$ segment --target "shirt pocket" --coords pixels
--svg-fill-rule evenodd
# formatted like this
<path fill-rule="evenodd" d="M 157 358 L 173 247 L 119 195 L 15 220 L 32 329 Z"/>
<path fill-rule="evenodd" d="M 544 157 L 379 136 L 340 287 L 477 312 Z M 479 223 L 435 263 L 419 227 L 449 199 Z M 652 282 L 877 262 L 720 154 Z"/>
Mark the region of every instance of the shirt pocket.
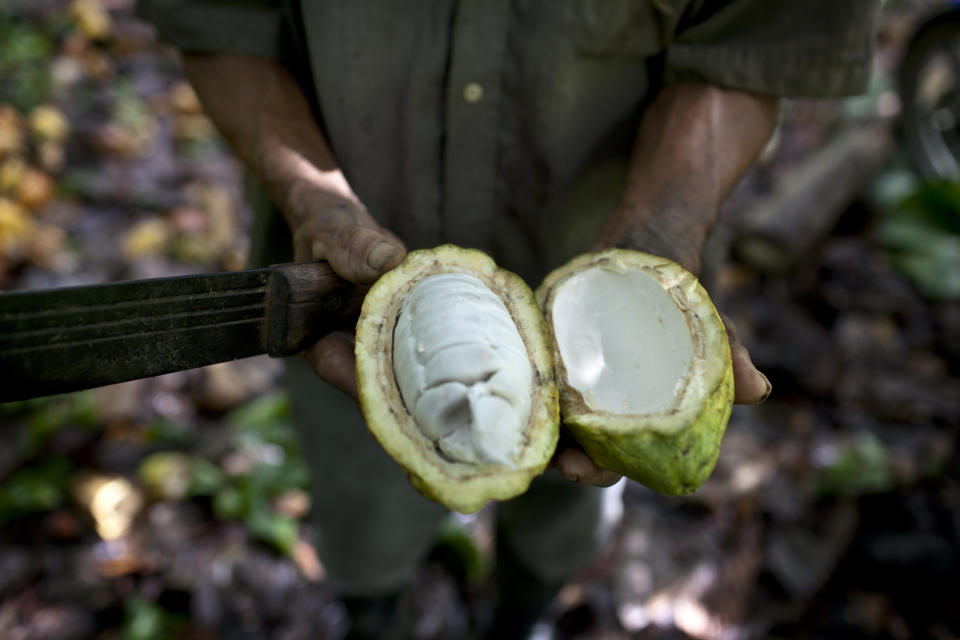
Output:
<path fill-rule="evenodd" d="M 675 27 L 689 0 L 575 0 L 575 17 L 576 49 L 578 54 L 589 57 L 647 57 L 657 54 L 667 47 L 672 40 Z"/>

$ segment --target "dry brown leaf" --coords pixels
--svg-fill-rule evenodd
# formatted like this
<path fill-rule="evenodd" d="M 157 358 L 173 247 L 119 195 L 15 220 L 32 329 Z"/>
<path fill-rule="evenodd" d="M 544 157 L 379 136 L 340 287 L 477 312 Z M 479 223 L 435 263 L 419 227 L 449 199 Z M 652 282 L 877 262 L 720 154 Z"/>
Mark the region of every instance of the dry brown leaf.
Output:
<path fill-rule="evenodd" d="M 78 57 L 92 45 L 89 40 L 84 34 L 74 31 L 66 34 L 61 42 L 60 49 L 63 55 L 74 58 Z"/>
<path fill-rule="evenodd" d="M 233 199 L 228 191 L 222 186 L 210 183 L 197 182 L 188 186 L 186 190 L 187 198 L 191 203 L 207 213 L 209 224 L 207 239 L 218 254 L 227 250 L 232 246 L 238 231 L 238 218 Z"/>
<path fill-rule="evenodd" d="M 302 539 L 298 539 L 294 546 L 292 555 L 294 562 L 301 574 L 307 581 L 315 583 L 322 582 L 325 576 L 325 570 L 320 561 L 314 548 L 306 541 Z"/>
<path fill-rule="evenodd" d="M 91 48 L 81 53 L 79 59 L 82 67 L 86 74 L 91 78 L 98 81 L 103 81 L 111 79 L 115 72 L 115 65 L 111 58 L 98 49 Z"/>
<path fill-rule="evenodd" d="M 136 421 L 145 403 L 145 395 L 149 384 L 145 378 L 97 388 L 92 391 L 97 410 L 97 414 L 103 422 L 107 424 L 120 421 Z"/>
<path fill-rule="evenodd" d="M 58 226 L 37 222 L 27 243 L 26 250 L 26 255 L 31 262 L 43 268 L 50 269 L 57 265 L 57 260 L 63 253 L 66 240 L 66 233 Z"/>
<path fill-rule="evenodd" d="M 274 510 L 279 514 L 302 520 L 309 512 L 310 508 L 310 498 L 309 494 L 301 489 L 292 489 L 285 492 L 276 498 L 273 503 Z"/>
<path fill-rule="evenodd" d="M 267 388 L 271 381 L 269 372 L 258 366 L 250 366 L 246 363 L 231 361 L 208 366 L 203 369 L 204 379 L 199 396 L 196 400 L 198 405 L 210 411 L 224 412 L 239 406 Z"/>
<path fill-rule="evenodd" d="M 0 157 L 21 153 L 24 147 L 23 134 L 23 126 L 22 119 L 17 109 L 11 105 L 0 103 Z"/>
<path fill-rule="evenodd" d="M 169 100 L 171 105 L 178 113 L 185 114 L 201 114 L 203 110 L 202 104 L 193 88 L 188 82 L 180 81 L 172 86 L 169 92 Z"/>
<path fill-rule="evenodd" d="M 177 139 L 183 141 L 195 141 L 208 139 L 212 137 L 216 134 L 216 129 L 211 120 L 203 114 L 194 114 L 184 113 L 177 116 L 174 122 L 174 134 Z"/>
<path fill-rule="evenodd" d="M 41 166 L 49 173 L 58 173 L 63 170 L 65 163 L 65 150 L 61 143 L 53 141 L 42 141 L 37 148 L 37 157 Z"/>
<path fill-rule="evenodd" d="M 34 211 L 42 210 L 53 198 L 55 194 L 55 186 L 53 180 L 45 173 L 37 169 L 30 168 L 23 175 L 16 189 L 16 200 L 22 205 Z"/>
<path fill-rule="evenodd" d="M 96 132 L 94 142 L 100 150 L 110 154 L 122 156 L 141 156 L 147 153 L 152 147 L 154 140 L 155 127 L 146 127 L 142 130 L 138 131 L 126 126 L 116 123 L 107 123 Z"/>

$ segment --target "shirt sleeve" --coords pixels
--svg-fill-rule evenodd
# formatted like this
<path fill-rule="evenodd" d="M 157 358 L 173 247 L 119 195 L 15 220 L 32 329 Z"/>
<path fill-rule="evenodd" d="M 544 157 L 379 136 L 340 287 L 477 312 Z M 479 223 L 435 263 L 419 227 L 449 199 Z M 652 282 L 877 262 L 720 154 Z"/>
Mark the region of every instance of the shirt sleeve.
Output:
<path fill-rule="evenodd" d="M 691 2 L 677 26 L 673 40 L 665 50 L 664 82 L 700 81 L 735 89 L 782 96 L 827 97 L 856 94 L 865 90 L 870 79 L 874 29 L 878 8 L 877 0 L 701 0 Z"/>
<path fill-rule="evenodd" d="M 161 41 L 190 53 L 220 53 L 255 56 L 276 59 L 282 56 L 283 13 L 280 2 L 268 0 L 137 0 L 137 15 L 154 26 Z"/>

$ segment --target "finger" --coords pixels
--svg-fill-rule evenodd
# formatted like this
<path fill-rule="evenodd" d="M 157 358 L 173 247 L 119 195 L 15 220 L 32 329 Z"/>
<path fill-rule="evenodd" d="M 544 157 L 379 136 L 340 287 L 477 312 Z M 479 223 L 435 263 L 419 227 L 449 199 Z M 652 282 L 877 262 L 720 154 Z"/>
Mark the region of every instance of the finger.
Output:
<path fill-rule="evenodd" d="M 318 340 L 313 346 L 303 352 L 303 356 L 311 365 L 317 373 L 319 377 L 357 401 L 358 395 L 355 369 L 354 338 L 351 332 L 345 331 L 335 331 Z"/>
<path fill-rule="evenodd" d="M 605 487 L 615 484 L 622 476 L 612 471 L 597 467 L 583 450 L 573 447 L 568 447 L 559 451 L 555 458 L 555 466 L 569 481 L 592 486 Z"/>
<path fill-rule="evenodd" d="M 359 226 L 341 226 L 313 241 L 312 258 L 316 260 L 327 260 L 336 273 L 347 280 L 359 284 L 370 284 L 377 280 L 382 274 L 400 264 L 406 253 L 404 247 L 377 229 Z"/>
<path fill-rule="evenodd" d="M 738 332 L 732 321 L 727 316 L 721 315 L 722 319 L 726 328 L 730 345 L 735 389 L 734 402 L 740 404 L 758 404 L 764 401 L 771 394 L 772 386 L 766 376 L 756 368 L 751 359 L 749 353 L 740 341 Z"/>
<path fill-rule="evenodd" d="M 359 284 L 370 284 L 385 272 L 398 265 L 406 255 L 406 250 L 401 240 L 387 230 L 379 226 L 367 212 L 351 204 L 344 204 L 325 208 L 315 212 L 306 222 L 297 228 L 294 239 L 295 260 L 299 262 L 326 260 L 337 274 L 349 281 Z"/>

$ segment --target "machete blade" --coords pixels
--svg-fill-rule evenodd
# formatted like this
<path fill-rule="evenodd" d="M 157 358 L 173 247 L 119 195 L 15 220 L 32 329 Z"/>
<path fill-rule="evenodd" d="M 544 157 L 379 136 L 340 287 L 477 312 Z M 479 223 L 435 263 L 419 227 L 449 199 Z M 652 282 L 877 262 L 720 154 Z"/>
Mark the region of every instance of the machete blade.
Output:
<path fill-rule="evenodd" d="M 350 325 L 359 309 L 363 293 L 334 275 L 324 262 L 218 274 L 174 277 L 47 290 L 0 294 L 0 401 L 10 401 L 83 389 L 187 369 L 265 353 L 277 357 L 295 354 L 326 333 Z"/>

